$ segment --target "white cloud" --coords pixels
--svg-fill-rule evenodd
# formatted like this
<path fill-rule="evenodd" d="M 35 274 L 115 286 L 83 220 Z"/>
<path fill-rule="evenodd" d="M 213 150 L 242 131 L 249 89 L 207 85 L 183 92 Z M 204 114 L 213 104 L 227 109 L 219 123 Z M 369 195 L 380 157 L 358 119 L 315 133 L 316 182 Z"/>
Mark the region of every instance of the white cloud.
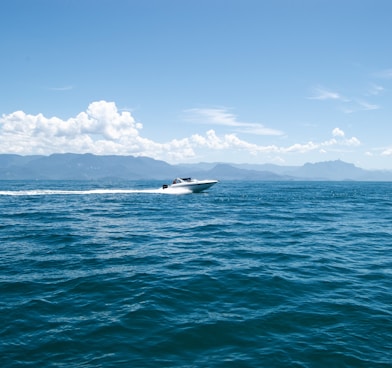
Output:
<path fill-rule="evenodd" d="M 385 79 L 389 79 L 392 78 L 392 69 L 386 69 L 375 73 L 375 76 L 381 78 Z"/>
<path fill-rule="evenodd" d="M 335 128 L 334 130 L 333 128 L 332 135 L 335 137 L 344 137 L 345 134 L 344 131 L 343 131 L 339 128 Z"/>
<path fill-rule="evenodd" d="M 341 95 L 337 92 L 331 91 L 322 87 L 318 87 L 313 89 L 313 95 L 307 99 L 324 101 L 329 100 L 334 100 L 339 103 L 339 109 L 345 113 L 349 114 L 360 111 L 365 111 L 376 110 L 381 109 L 379 105 L 366 101 L 362 99 L 354 98 L 348 98 Z M 374 97 L 380 94 L 384 89 L 382 86 L 372 84 L 370 91 L 365 94 L 365 95 Z"/>
<path fill-rule="evenodd" d="M 345 138 L 345 132 L 339 128 L 334 128 L 332 132 L 333 137 L 336 137 L 331 140 L 330 141 L 331 145 L 353 146 L 358 146 L 361 144 L 359 139 L 355 137 L 348 138 L 350 139 Z"/>
<path fill-rule="evenodd" d="M 193 119 L 196 120 L 200 118 L 203 122 L 212 124 L 216 125 L 233 126 L 238 126 L 242 124 L 236 121 L 236 116 L 228 112 L 224 109 L 212 108 L 194 108 L 186 110 L 186 112 L 193 114 Z"/>
<path fill-rule="evenodd" d="M 66 85 L 68 86 L 56 87 L 49 87 L 48 89 L 52 91 L 68 91 L 73 89 L 74 87 L 70 85 Z"/>
<path fill-rule="evenodd" d="M 230 113 L 224 108 L 194 108 L 186 110 L 188 120 L 200 123 L 212 125 L 217 125 L 229 127 L 233 127 L 235 131 L 244 133 L 257 135 L 276 136 L 283 135 L 282 131 L 270 128 L 266 128 L 264 125 L 257 123 L 240 122 L 234 114 Z"/>
<path fill-rule="evenodd" d="M 309 97 L 309 99 L 320 100 L 344 100 L 344 99 L 338 92 L 334 92 L 326 89 L 322 87 L 318 87 L 313 89 L 313 96 Z"/>
<path fill-rule="evenodd" d="M 357 146 L 361 145 L 361 144 L 360 140 L 355 137 L 351 137 L 350 139 L 346 139 L 343 143 L 344 145 L 349 146 Z"/>
<path fill-rule="evenodd" d="M 376 110 L 380 108 L 378 105 L 369 103 L 369 102 L 358 100 L 357 102 L 360 107 L 361 110 L 366 110 L 364 111 L 372 110 Z"/>
<path fill-rule="evenodd" d="M 347 114 L 357 113 L 359 111 L 368 111 L 377 110 L 381 108 L 379 105 L 370 103 L 366 101 L 360 100 L 354 100 L 347 106 L 345 106 L 341 108 L 342 111 Z"/>
<path fill-rule="evenodd" d="M 391 156 L 392 154 L 392 147 L 390 147 L 386 149 L 380 154 L 383 156 Z"/>
<path fill-rule="evenodd" d="M 348 106 L 346 106 L 342 107 L 342 111 L 347 114 L 350 114 L 355 113 L 359 111 L 369 111 L 381 109 L 379 105 L 362 100 L 359 100 L 355 99 L 357 100 L 352 100 Z"/>
<path fill-rule="evenodd" d="M 336 128 L 332 131 L 332 138 L 319 142 L 296 143 L 288 146 L 266 145 L 260 145 L 243 140 L 233 133 L 220 136 L 212 128 L 204 134 L 197 134 L 181 139 L 174 139 L 168 142 L 160 143 L 141 136 L 142 124 L 137 123 L 129 111 L 119 111 L 114 102 L 98 101 L 90 104 L 86 110 L 67 120 L 56 117 L 47 118 L 42 114 L 32 115 L 19 111 L 6 115 L 2 115 L 0 119 L 0 145 L 2 153 L 15 153 L 24 155 L 61 153 L 70 152 L 74 153 L 113 154 L 123 155 L 146 156 L 171 162 L 184 162 L 195 157 L 200 157 L 201 153 L 214 151 L 241 153 L 255 156 L 264 154 L 287 155 L 294 153 L 305 154 L 312 151 L 326 152 L 330 149 L 335 149 L 340 146 L 350 146 L 354 147 L 360 145 L 360 141 L 354 137 L 347 139 L 342 129 Z M 220 115 L 212 113 L 215 119 L 223 123 L 243 126 L 230 115 L 221 110 Z M 392 154 L 391 150 L 385 154 Z"/>
<path fill-rule="evenodd" d="M 294 152 L 305 153 L 318 149 L 320 146 L 320 144 L 316 144 L 311 141 L 305 144 L 301 144 L 297 143 L 286 148 L 281 148 L 280 151 L 286 153 Z"/>
<path fill-rule="evenodd" d="M 150 140 L 140 137 L 139 133 L 142 128 L 141 124 L 136 122 L 128 111 L 119 112 L 114 102 L 98 101 L 90 104 L 87 110 L 68 120 L 63 120 L 56 117 L 48 118 L 41 114 L 35 115 L 26 114 L 21 110 L 8 115 L 3 115 L 0 120 L 0 140 L 2 151 L 13 153 L 30 154 L 49 154 L 55 152 L 73 152 L 77 153 L 88 152 L 99 154 L 107 153 L 114 154 L 142 154 L 156 149 L 162 150 L 163 146 Z"/>
<path fill-rule="evenodd" d="M 382 86 L 374 84 L 371 84 L 370 88 L 368 92 L 369 95 L 376 96 L 380 94 L 386 90 Z"/>

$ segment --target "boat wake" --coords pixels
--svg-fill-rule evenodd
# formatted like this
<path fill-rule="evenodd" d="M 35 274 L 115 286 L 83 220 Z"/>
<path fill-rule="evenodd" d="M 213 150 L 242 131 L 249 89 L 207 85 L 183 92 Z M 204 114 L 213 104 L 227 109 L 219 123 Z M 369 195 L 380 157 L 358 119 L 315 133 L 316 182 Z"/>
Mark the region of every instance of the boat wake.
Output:
<path fill-rule="evenodd" d="M 0 196 L 37 196 L 60 195 L 95 195 L 118 194 L 169 194 L 174 195 L 189 194 L 193 192 L 189 190 L 182 188 L 168 188 L 164 190 L 162 187 L 157 189 L 102 189 L 80 190 L 58 190 L 44 189 L 24 190 L 20 190 L 14 191 L 12 190 L 0 191 Z"/>

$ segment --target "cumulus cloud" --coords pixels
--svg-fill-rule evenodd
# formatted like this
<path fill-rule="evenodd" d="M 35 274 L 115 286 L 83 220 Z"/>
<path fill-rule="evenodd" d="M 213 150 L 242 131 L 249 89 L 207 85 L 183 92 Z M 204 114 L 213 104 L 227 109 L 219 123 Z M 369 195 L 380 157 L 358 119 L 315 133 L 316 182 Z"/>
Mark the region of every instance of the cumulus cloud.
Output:
<path fill-rule="evenodd" d="M 333 138 L 318 143 L 310 141 L 306 143 L 298 143 L 285 147 L 280 147 L 276 145 L 272 145 L 262 146 L 239 139 L 235 134 L 229 134 L 225 135 L 221 138 L 217 136 L 214 130 L 207 131 L 206 137 L 197 135 L 192 136 L 192 142 L 196 145 L 218 150 L 227 149 L 237 149 L 246 151 L 253 155 L 265 153 L 272 154 L 279 154 L 300 153 L 304 154 L 313 151 L 318 150 L 326 152 L 326 148 L 334 146 L 357 146 L 361 144 L 359 140 L 356 137 L 346 138 L 344 133 L 340 128 L 335 128 L 332 132 Z"/>
<path fill-rule="evenodd" d="M 55 117 L 47 118 L 41 114 L 31 115 L 21 111 L 2 116 L 0 120 L 0 143 L 3 152 L 25 154 L 46 154 L 66 152 L 82 153 L 89 152 L 96 154 L 121 154 L 144 155 L 154 157 L 163 153 L 183 149 L 182 154 L 189 155 L 193 154 L 187 141 L 174 141 L 164 144 L 158 143 L 139 135 L 143 124 L 137 123 L 129 111 L 119 112 L 114 102 L 98 101 L 90 104 L 86 111 L 80 113 L 75 117 L 65 120 Z"/>
<path fill-rule="evenodd" d="M 359 139 L 355 137 L 347 138 L 345 138 L 345 132 L 339 128 L 335 128 L 331 131 L 334 138 L 331 141 L 332 144 L 337 144 L 345 146 L 359 146 L 361 143 Z"/>
<path fill-rule="evenodd" d="M 188 120 L 204 124 L 215 125 L 219 125 L 234 128 L 235 131 L 250 134 L 272 136 L 276 136 L 283 135 L 283 132 L 279 130 L 268 128 L 261 124 L 257 123 L 253 123 L 243 122 L 239 121 L 235 115 L 229 112 L 224 108 L 195 108 L 186 110 Z"/>
<path fill-rule="evenodd" d="M 340 129 L 338 128 L 334 128 L 332 132 L 332 135 L 336 137 L 344 137 L 345 133 Z"/>
<path fill-rule="evenodd" d="M 13 153 L 25 155 L 34 154 L 47 154 L 69 152 L 76 153 L 111 154 L 141 156 L 146 156 L 171 162 L 184 162 L 199 155 L 207 150 L 243 152 L 252 155 L 272 154 L 279 155 L 295 153 L 305 153 L 316 150 L 325 151 L 331 147 L 344 146 L 357 146 L 361 143 L 356 137 L 346 138 L 344 132 L 339 128 L 335 128 L 332 132 L 332 138 L 321 142 L 296 143 L 288 146 L 266 145 L 260 145 L 243 140 L 233 133 L 222 135 L 218 135 L 212 128 L 203 134 L 195 134 L 191 136 L 162 143 L 143 137 L 141 133 L 143 126 L 127 111 L 119 111 L 114 102 L 97 101 L 90 104 L 87 109 L 76 116 L 65 120 L 55 117 L 46 117 L 42 114 L 33 115 L 20 111 L 2 115 L 0 119 L 0 145 L 2 153 Z M 216 112 L 211 112 L 211 117 L 220 123 L 236 127 L 246 123 L 239 123 L 230 113 Z"/>
<path fill-rule="evenodd" d="M 380 154 L 383 156 L 392 156 L 392 147 L 386 149 Z"/>
<path fill-rule="evenodd" d="M 361 145 L 361 144 L 360 140 L 355 137 L 351 137 L 351 138 L 346 140 L 344 143 L 345 145 L 350 146 L 357 146 Z"/>
<path fill-rule="evenodd" d="M 63 120 L 56 117 L 47 118 L 41 114 L 32 115 L 19 111 L 3 116 L 0 120 L 1 126 L 0 137 L 2 149 L 10 152 L 30 154 L 35 153 L 47 154 L 54 152 L 84 152 L 101 153 L 108 150 L 112 153 L 123 153 L 125 144 L 138 142 L 138 149 L 143 146 L 143 142 L 138 141 L 140 130 L 143 126 L 136 122 L 129 112 L 119 112 L 113 102 L 98 101 L 90 104 L 87 110 L 68 120 Z"/>

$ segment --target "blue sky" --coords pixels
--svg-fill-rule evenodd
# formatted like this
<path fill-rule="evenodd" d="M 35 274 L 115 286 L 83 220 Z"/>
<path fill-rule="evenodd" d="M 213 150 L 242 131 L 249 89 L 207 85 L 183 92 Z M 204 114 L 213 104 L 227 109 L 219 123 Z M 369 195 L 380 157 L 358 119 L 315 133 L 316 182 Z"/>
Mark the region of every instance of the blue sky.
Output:
<path fill-rule="evenodd" d="M 392 50 L 390 46 L 392 2 L 387 0 L 23 0 L 3 0 L 0 4 L 2 19 L 0 26 L 0 89 L 0 153 L 49 154 L 56 152 L 144 155 L 173 163 L 200 162 L 273 163 L 283 165 L 300 165 L 305 163 L 340 159 L 368 169 L 392 169 Z"/>

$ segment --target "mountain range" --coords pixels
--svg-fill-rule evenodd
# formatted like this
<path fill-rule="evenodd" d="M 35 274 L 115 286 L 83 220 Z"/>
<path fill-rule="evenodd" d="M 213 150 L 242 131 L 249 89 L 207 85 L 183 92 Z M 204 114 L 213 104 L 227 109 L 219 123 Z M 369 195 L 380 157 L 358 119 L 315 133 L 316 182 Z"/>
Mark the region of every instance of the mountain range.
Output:
<path fill-rule="evenodd" d="M 392 171 L 372 170 L 361 169 L 353 164 L 344 162 L 340 160 L 315 163 L 307 163 L 302 166 L 282 166 L 270 164 L 243 164 L 209 163 L 187 164 L 172 165 L 166 162 L 146 157 L 122 156 L 110 155 L 102 156 L 90 154 L 67 154 L 53 154 L 49 156 L 36 155 L 24 156 L 13 154 L 0 154 L 0 180 L 91 180 L 112 179 L 135 180 L 166 180 L 184 176 L 201 178 L 212 178 L 220 180 L 233 180 L 298 181 L 303 180 L 336 181 L 350 180 L 357 181 L 392 181 Z"/>

